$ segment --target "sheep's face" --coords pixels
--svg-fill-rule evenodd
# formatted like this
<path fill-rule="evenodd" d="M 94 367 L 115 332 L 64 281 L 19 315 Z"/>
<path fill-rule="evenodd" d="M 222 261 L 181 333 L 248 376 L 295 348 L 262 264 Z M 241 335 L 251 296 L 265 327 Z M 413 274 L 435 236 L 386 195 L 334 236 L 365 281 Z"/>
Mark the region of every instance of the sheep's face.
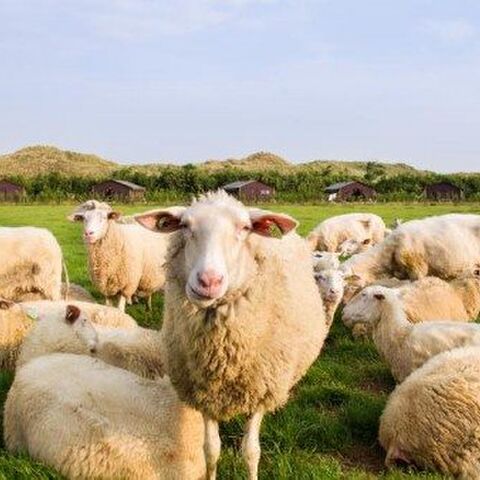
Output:
<path fill-rule="evenodd" d="M 72 329 L 75 335 L 80 342 L 85 345 L 90 353 L 94 353 L 96 351 L 99 341 L 97 331 L 89 320 L 85 316 L 77 306 L 73 305 L 67 305 L 65 313 L 65 322 L 68 327 Z"/>
<path fill-rule="evenodd" d="M 78 222 L 83 222 L 84 228 L 83 239 L 88 244 L 93 244 L 105 237 L 108 230 L 109 221 L 114 220 L 119 218 L 119 214 L 113 211 L 101 208 L 94 208 L 96 209 L 82 210 L 77 211 L 69 217 L 70 220 Z"/>
<path fill-rule="evenodd" d="M 184 254 L 185 290 L 190 301 L 201 307 L 208 307 L 231 291 L 241 288 L 248 280 L 254 266 L 254 259 L 249 248 L 248 239 L 250 235 L 256 234 L 268 237 L 273 236 L 272 227 L 278 228 L 281 236 L 296 227 L 296 221 L 285 215 L 257 210 L 248 210 L 239 202 L 223 193 L 207 194 L 187 208 L 176 207 L 173 209 L 150 212 L 136 217 L 137 221 L 145 227 L 161 232 L 181 231 L 184 238 Z"/>
<path fill-rule="evenodd" d="M 360 323 L 370 324 L 374 325 L 380 320 L 381 312 L 381 303 L 385 300 L 386 296 L 391 294 L 392 290 L 385 287 L 373 286 L 364 289 L 353 298 L 343 309 L 343 321 L 345 325 L 351 327 L 355 324 Z"/>
<path fill-rule="evenodd" d="M 331 269 L 315 273 L 315 279 L 323 301 L 330 304 L 338 304 L 342 299 L 344 292 L 344 273 L 338 270 Z"/>
<path fill-rule="evenodd" d="M 366 251 L 372 244 L 371 239 L 366 239 L 362 241 L 354 240 L 355 239 L 350 239 L 343 242 L 339 247 L 339 251 L 342 255 L 346 256 L 350 256 Z"/>
<path fill-rule="evenodd" d="M 323 270 L 335 269 L 339 268 L 340 264 L 339 257 L 340 254 L 331 252 L 321 251 L 316 251 L 312 253 L 312 258 L 314 271 L 319 272 Z"/>

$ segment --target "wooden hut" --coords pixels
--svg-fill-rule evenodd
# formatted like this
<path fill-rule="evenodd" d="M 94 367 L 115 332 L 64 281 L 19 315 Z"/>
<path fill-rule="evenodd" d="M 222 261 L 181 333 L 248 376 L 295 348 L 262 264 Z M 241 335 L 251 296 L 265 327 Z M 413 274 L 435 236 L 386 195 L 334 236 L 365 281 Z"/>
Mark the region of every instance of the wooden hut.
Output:
<path fill-rule="evenodd" d="M 223 186 L 222 188 L 228 193 L 243 201 L 264 201 L 271 199 L 274 194 L 274 189 L 261 182 L 254 180 L 250 180 L 246 181 L 237 181 Z"/>
<path fill-rule="evenodd" d="M 128 181 L 111 179 L 101 182 L 92 187 L 92 193 L 102 199 L 109 201 L 140 201 L 144 199 L 146 188 Z"/>
<path fill-rule="evenodd" d="M 25 191 L 24 187 L 6 180 L 0 180 L 0 201 L 17 201 L 24 197 Z"/>
<path fill-rule="evenodd" d="M 424 190 L 424 194 L 427 199 L 437 201 L 449 201 L 460 200 L 463 196 L 463 192 L 458 186 L 446 181 L 442 181 L 426 186 Z"/>
<path fill-rule="evenodd" d="M 372 200 L 376 198 L 377 193 L 373 188 L 359 181 L 347 181 L 333 184 L 324 189 L 326 194 L 327 192 L 329 201 L 345 201 L 368 200 Z"/>

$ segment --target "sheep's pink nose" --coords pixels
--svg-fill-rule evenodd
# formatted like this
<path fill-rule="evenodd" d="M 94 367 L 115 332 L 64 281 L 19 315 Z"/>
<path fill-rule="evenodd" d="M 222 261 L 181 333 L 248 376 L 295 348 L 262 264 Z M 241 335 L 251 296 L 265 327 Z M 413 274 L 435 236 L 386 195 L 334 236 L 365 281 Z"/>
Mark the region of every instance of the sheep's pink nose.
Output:
<path fill-rule="evenodd" d="M 198 281 L 200 286 L 206 289 L 216 289 L 220 287 L 222 283 L 223 279 L 223 275 L 221 275 L 212 270 L 207 270 L 197 275 Z"/>
<path fill-rule="evenodd" d="M 93 236 L 94 232 L 92 231 L 85 231 L 85 236 L 88 237 Z"/>

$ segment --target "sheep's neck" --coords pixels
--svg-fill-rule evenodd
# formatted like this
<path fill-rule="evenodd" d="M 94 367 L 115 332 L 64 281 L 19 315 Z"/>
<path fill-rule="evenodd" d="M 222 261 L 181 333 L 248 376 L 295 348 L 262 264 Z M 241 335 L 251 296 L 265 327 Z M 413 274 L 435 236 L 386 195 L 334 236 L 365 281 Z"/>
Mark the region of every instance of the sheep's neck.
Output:
<path fill-rule="evenodd" d="M 412 327 L 408 321 L 402 305 L 400 301 L 385 299 L 380 320 L 375 327 L 373 331 L 373 339 L 378 350 L 383 357 L 391 359 L 400 355 L 403 343 Z"/>

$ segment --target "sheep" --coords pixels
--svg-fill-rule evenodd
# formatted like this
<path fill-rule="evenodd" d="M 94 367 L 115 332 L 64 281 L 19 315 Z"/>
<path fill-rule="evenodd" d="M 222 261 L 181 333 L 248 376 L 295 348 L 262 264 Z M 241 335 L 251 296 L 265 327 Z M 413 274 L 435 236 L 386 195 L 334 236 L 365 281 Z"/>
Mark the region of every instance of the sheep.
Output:
<path fill-rule="evenodd" d="M 443 474 L 465 480 L 477 480 L 480 476 L 480 347 L 466 347 L 456 349 L 437 355 L 412 374 L 391 394 L 380 420 L 379 441 L 387 453 L 385 463 L 387 467 L 392 467 L 399 461 L 439 471 Z"/>
<path fill-rule="evenodd" d="M 111 305 L 114 298 L 118 298 L 118 308 L 124 312 L 126 303 L 131 303 L 132 296 L 149 297 L 154 293 L 163 289 L 165 281 L 164 265 L 167 243 L 166 239 L 157 236 L 143 229 L 137 224 L 121 224 L 116 222 L 120 214 L 112 210 L 107 204 L 90 200 L 77 207 L 73 214 L 68 217 L 70 221 L 84 222 L 84 239 L 87 246 L 90 275 L 93 283 L 106 298 L 107 305 Z"/>
<path fill-rule="evenodd" d="M 314 276 L 323 302 L 327 325 L 329 328 L 333 321 L 335 313 L 344 295 L 344 277 L 343 272 L 334 269 L 330 269 L 316 272 Z"/>
<path fill-rule="evenodd" d="M 480 215 L 466 214 L 451 214 L 410 221 L 399 226 L 381 243 L 364 252 L 354 256 L 342 264 L 341 268 L 347 275 L 355 279 L 356 289 L 369 285 L 382 278 L 394 276 L 400 279 L 418 280 L 427 276 L 435 276 L 445 280 L 461 277 L 465 272 L 473 270 L 480 260 Z"/>
<path fill-rule="evenodd" d="M 368 213 L 350 213 L 329 218 L 320 223 L 306 238 L 312 250 L 322 250 L 330 252 L 340 252 L 339 248 L 345 241 L 352 240 L 356 240 L 360 246 L 365 240 L 369 239 L 372 246 L 383 241 L 385 234 L 385 223 L 379 216 Z"/>
<path fill-rule="evenodd" d="M 96 301 L 89 291 L 79 285 L 72 283 L 67 284 L 62 282 L 62 297 L 68 300 L 72 300 L 85 302 L 96 303 Z"/>
<path fill-rule="evenodd" d="M 26 336 L 37 322 L 39 318 L 46 319 L 57 316 L 59 311 L 66 308 L 67 302 L 61 301 L 56 302 L 44 301 L 23 302 L 18 304 L 0 299 L 0 369 L 12 371 L 15 367 L 20 348 Z M 137 324 L 130 316 L 111 307 L 83 302 L 68 302 L 81 309 L 88 318 L 98 326 L 103 325 L 114 327 L 121 327 L 123 331 L 138 328 Z M 155 353 L 146 353 L 144 357 L 154 357 Z M 151 362 L 146 362 L 145 369 L 150 369 Z M 113 356 L 113 346 L 108 348 L 112 350 Z M 133 354 L 128 355 L 134 359 Z M 140 370 L 141 364 L 137 368 Z M 146 346 L 149 343 L 145 341 Z M 153 349 L 148 349 L 147 352 Z"/>
<path fill-rule="evenodd" d="M 480 312 L 480 276 L 466 276 L 466 277 L 447 282 L 435 277 L 429 277 L 413 282 L 404 282 L 394 279 L 387 281 L 379 282 L 379 285 L 396 288 L 400 294 L 402 305 L 409 322 L 414 323 L 444 320 L 465 322 L 475 320 Z M 369 318 L 362 319 L 355 311 L 356 305 L 353 299 L 343 310 L 343 320 L 346 326 L 354 328 L 354 332 L 361 332 L 368 333 Z M 351 319 L 355 317 L 355 323 Z"/>
<path fill-rule="evenodd" d="M 326 334 L 326 328 L 321 298 L 314 281 L 309 250 L 306 242 L 293 232 L 298 223 L 289 216 L 255 209 L 249 211 L 239 202 L 222 191 L 202 195 L 188 207 L 178 208 L 174 211 L 157 210 L 137 216 L 137 222 L 157 232 L 172 232 L 167 259 L 167 278 L 163 329 L 166 369 L 181 400 L 201 412 L 205 423 L 205 455 L 209 480 L 216 478 L 216 466 L 220 453 L 218 422 L 244 413 L 248 416 L 242 451 L 251 479 L 256 479 L 260 454 L 259 431 L 263 414 L 277 409 L 287 401 L 291 388 L 300 380 L 321 350 Z M 276 234 L 283 238 L 270 238 Z"/>
<path fill-rule="evenodd" d="M 332 252 L 316 251 L 312 253 L 312 259 L 314 272 L 319 272 L 323 270 L 336 269 L 340 268 L 340 262 L 339 258 L 340 254 Z"/>
<path fill-rule="evenodd" d="M 199 480 L 205 478 L 205 463 L 202 448 L 204 434 L 202 416 L 180 402 L 168 378 L 153 380 L 143 379 L 132 373 L 87 356 L 68 353 L 54 353 L 36 358 L 17 369 L 14 381 L 6 400 L 4 418 L 4 437 L 7 450 L 14 454 L 27 453 L 33 458 L 54 468 L 68 479 L 100 478 L 106 480 L 126 479 L 133 480 L 177 480 L 186 479 Z"/>
<path fill-rule="evenodd" d="M 433 356 L 441 352 L 462 346 L 471 345 L 480 345 L 480 325 L 458 322 L 433 322 L 414 324 L 409 322 L 402 305 L 400 297 L 401 293 L 396 290 L 378 286 L 370 286 L 363 290 L 345 309 L 353 323 L 358 317 L 363 321 L 368 318 L 372 326 L 372 338 L 378 351 L 390 367 L 393 376 L 398 383 L 402 382 L 411 372 L 419 367 Z"/>
<path fill-rule="evenodd" d="M 0 248 L 2 261 L 0 263 L 0 297 L 13 301 L 20 301 L 27 295 L 35 294 L 44 299 L 57 300 L 61 299 L 61 287 L 63 260 L 62 252 L 56 239 L 51 232 L 43 228 L 25 227 L 0 227 Z"/>

